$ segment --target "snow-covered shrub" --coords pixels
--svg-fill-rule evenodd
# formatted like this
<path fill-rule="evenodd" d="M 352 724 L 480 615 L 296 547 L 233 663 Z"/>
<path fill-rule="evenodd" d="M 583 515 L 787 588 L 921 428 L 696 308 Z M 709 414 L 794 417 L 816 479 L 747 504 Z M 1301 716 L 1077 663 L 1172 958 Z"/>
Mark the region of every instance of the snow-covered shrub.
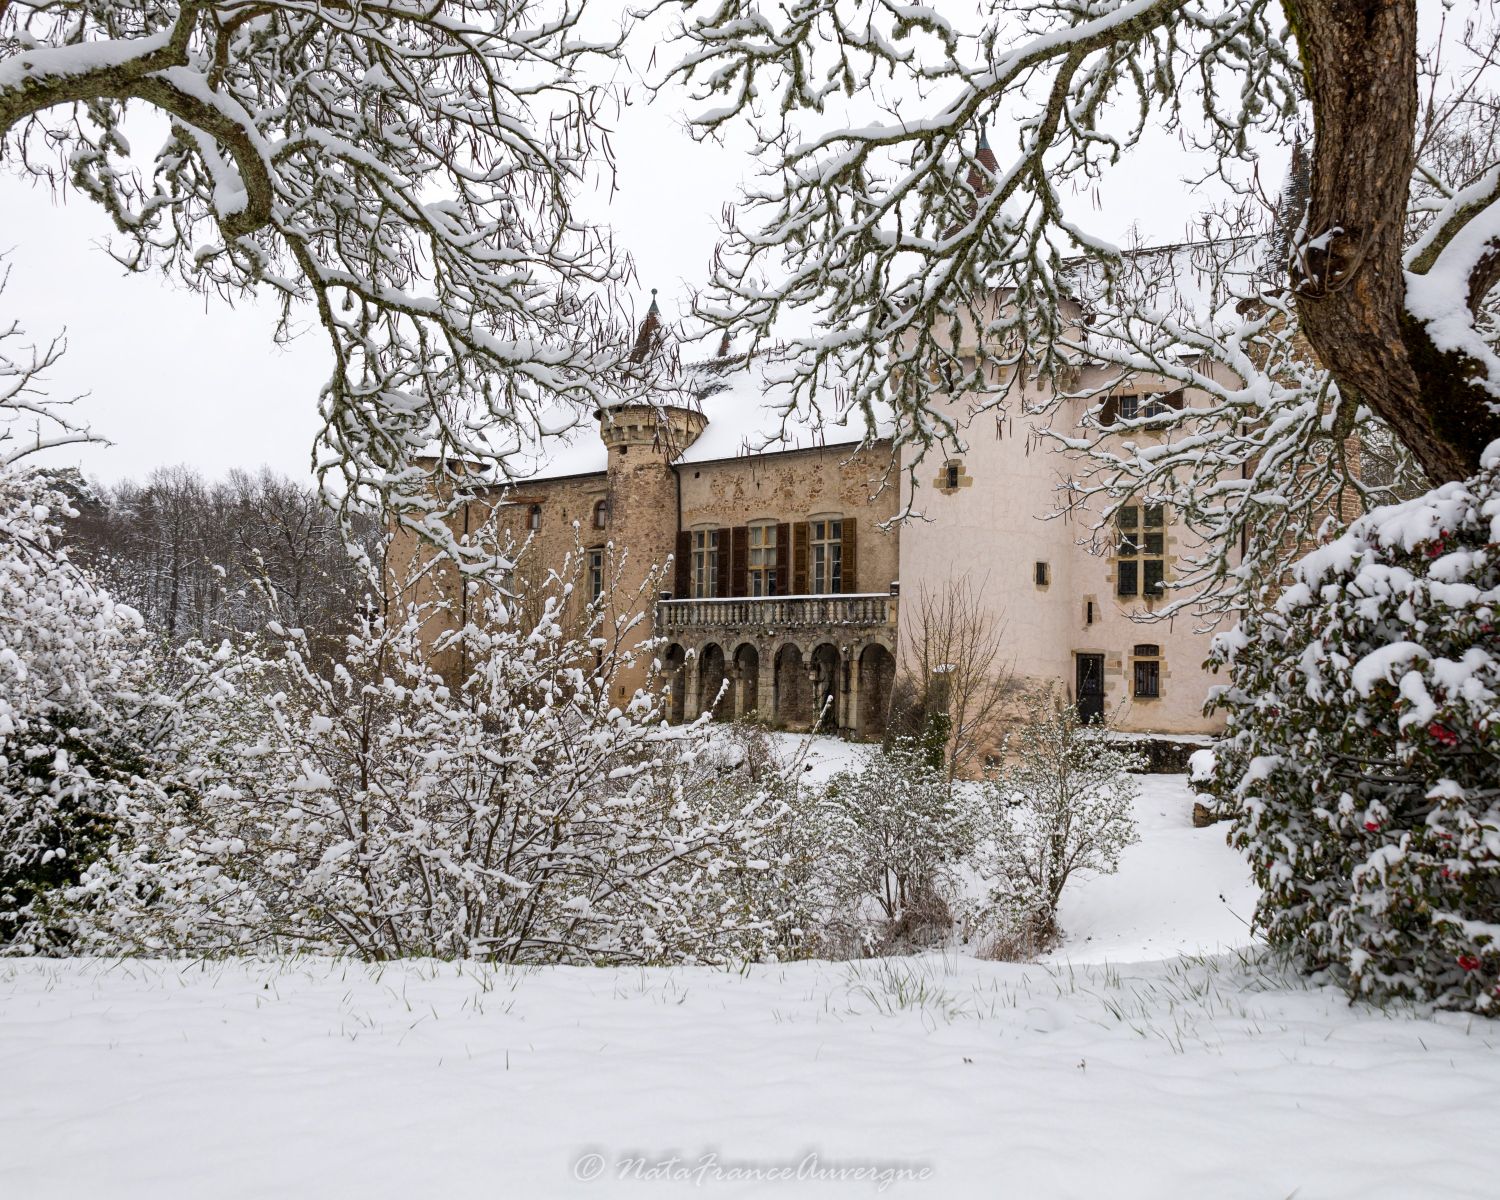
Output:
<path fill-rule="evenodd" d="M 802 785 L 810 743 L 789 751 L 780 750 L 762 726 L 748 721 L 709 725 L 709 749 L 697 756 L 682 785 L 705 811 L 724 820 L 751 809 L 764 815 L 758 846 L 759 859 L 720 874 L 741 914 L 746 932 L 741 936 L 740 956 L 755 960 L 842 956 L 842 948 L 830 942 L 828 921 L 829 907 L 824 877 L 825 841 L 817 821 L 818 789 Z"/>
<path fill-rule="evenodd" d="M 1043 950 L 1058 938 L 1057 911 L 1065 886 L 1078 871 L 1113 874 L 1125 849 L 1138 840 L 1131 808 L 1140 789 L 1135 774 L 1144 765 L 1140 754 L 1121 748 L 1101 725 L 1081 725 L 1073 705 L 1059 704 L 1049 697 L 1038 700 L 1036 716 L 1005 742 L 1005 765 L 982 789 L 981 821 L 985 848 L 980 868 L 993 883 L 984 920 L 994 941 Z"/>
<path fill-rule="evenodd" d="M 1231 681 L 1215 698 L 1228 715 L 1228 736 L 1216 753 L 1210 789 L 1236 815 L 1232 838 L 1247 853 L 1263 894 L 1256 921 L 1271 942 L 1286 949 L 1305 969 L 1327 969 L 1354 994 L 1379 999 L 1404 995 L 1487 1013 L 1500 1011 L 1500 637 L 1500 447 L 1499 443 L 1488 450 L 1483 471 L 1467 482 L 1447 484 L 1418 499 L 1377 510 L 1302 560 L 1293 582 L 1269 611 L 1251 615 L 1216 643 L 1215 657 L 1230 667 Z"/>
<path fill-rule="evenodd" d="M 760 943 L 764 923 L 733 888 L 735 873 L 759 867 L 762 828 L 774 818 L 771 801 L 750 797 L 733 813 L 715 812 L 689 785 L 709 742 L 703 729 L 666 727 L 649 690 L 613 700 L 634 655 L 597 605 L 570 611 L 575 571 L 554 579 L 534 620 L 522 621 L 499 590 L 470 595 L 471 623 L 455 625 L 456 607 L 442 598 L 372 606 L 330 672 L 314 668 L 303 631 L 273 627 L 281 652 L 262 660 L 237 651 L 218 671 L 225 683 L 211 709 L 195 716 L 189 803 L 141 811 L 126 852 L 88 873 L 78 891 L 110 896 L 91 932 L 98 948 L 224 952 L 303 948 L 380 959 L 421 954 L 506 961 L 648 962 L 733 957 Z"/>
<path fill-rule="evenodd" d="M 882 927 L 865 931 L 867 940 L 886 949 L 909 948 L 945 934 L 952 923 L 951 905 L 957 894 L 957 868 L 973 847 L 973 822 L 963 793 L 949 782 L 943 754 L 930 755 L 926 746 L 909 739 L 895 739 L 890 746 L 872 753 L 859 768 L 842 771 L 829 781 L 815 807 L 814 822 L 823 847 L 822 860 L 827 893 L 839 918 L 858 928 L 871 901 L 878 910 Z"/>
<path fill-rule="evenodd" d="M 68 945 L 72 921 L 59 904 L 60 897 L 119 835 L 120 813 L 162 799 L 159 777 L 170 765 L 169 748 L 178 717 L 178 705 L 158 692 L 156 648 L 134 611 L 113 601 L 71 562 L 59 539 L 68 501 L 40 472 L 0 467 L 0 951 L 35 953 Z"/>

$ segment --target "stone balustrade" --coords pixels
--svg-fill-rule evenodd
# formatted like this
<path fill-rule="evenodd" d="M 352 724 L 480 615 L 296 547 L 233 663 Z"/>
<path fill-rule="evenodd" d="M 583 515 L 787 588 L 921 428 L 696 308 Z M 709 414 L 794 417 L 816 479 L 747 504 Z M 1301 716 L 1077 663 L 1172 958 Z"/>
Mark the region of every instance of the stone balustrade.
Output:
<path fill-rule="evenodd" d="M 897 617 L 897 598 L 885 593 L 781 597 L 672 600 L 659 601 L 656 607 L 656 631 L 663 636 L 685 631 L 733 630 L 748 633 L 772 633 L 808 629 L 865 629 L 894 628 Z"/>

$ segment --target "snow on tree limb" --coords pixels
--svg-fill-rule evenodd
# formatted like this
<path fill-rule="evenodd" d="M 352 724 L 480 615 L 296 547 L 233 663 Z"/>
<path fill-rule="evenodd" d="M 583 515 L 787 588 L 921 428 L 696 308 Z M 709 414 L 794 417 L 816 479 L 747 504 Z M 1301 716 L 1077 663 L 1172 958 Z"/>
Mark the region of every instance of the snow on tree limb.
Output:
<path fill-rule="evenodd" d="M 621 39 L 585 36 L 582 0 L 356 4 L 299 2 L 45 3 L 21 0 L 0 9 L 0 147 L 10 163 L 60 186 L 63 178 L 107 210 L 122 238 L 115 255 L 131 269 L 164 268 L 195 289 L 230 299 L 270 293 L 282 307 L 278 338 L 290 338 L 311 312 L 330 341 L 335 366 L 323 390 L 319 473 L 418 510 L 413 520 L 435 533 L 436 515 L 423 516 L 426 471 L 413 460 L 425 451 L 437 462 L 495 462 L 498 445 L 531 438 L 544 418 L 551 428 L 592 411 L 606 392 L 622 348 L 608 290 L 629 268 L 604 234 L 573 216 L 571 197 L 588 173 L 610 165 L 595 149 L 594 130 L 609 90 L 583 76 L 588 63 L 616 58 Z M 168 116 L 171 130 L 146 173 L 137 167 L 125 134 L 127 110 L 142 103 Z"/>

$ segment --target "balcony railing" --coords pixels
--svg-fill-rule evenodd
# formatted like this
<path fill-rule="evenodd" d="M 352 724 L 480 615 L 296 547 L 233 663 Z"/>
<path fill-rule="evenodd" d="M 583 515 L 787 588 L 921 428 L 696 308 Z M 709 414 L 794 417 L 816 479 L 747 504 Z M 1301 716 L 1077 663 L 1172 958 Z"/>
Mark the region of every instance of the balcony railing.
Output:
<path fill-rule="evenodd" d="M 833 626 L 871 628 L 895 625 L 898 601 L 888 593 L 784 597 L 671 600 L 660 601 L 656 608 L 657 633 L 691 629 L 781 630 Z"/>

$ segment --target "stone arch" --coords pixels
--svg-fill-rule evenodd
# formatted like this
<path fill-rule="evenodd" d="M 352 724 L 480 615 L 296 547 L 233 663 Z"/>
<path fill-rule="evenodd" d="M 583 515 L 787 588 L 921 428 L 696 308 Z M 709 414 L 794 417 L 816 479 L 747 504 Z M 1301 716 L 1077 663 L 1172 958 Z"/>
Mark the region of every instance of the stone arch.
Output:
<path fill-rule="evenodd" d="M 733 716 L 741 719 L 759 711 L 760 671 L 760 649 L 754 642 L 745 641 L 734 648 L 732 660 L 733 692 Z"/>
<path fill-rule="evenodd" d="M 822 642 L 815 646 L 808 660 L 808 676 L 812 691 L 813 722 L 818 731 L 835 732 L 842 723 L 843 678 L 845 671 L 845 664 L 837 646 L 830 642 Z"/>
<path fill-rule="evenodd" d="M 686 651 L 680 643 L 670 643 L 662 660 L 662 671 L 666 705 L 666 719 L 672 723 L 680 723 L 684 720 L 686 711 Z"/>
<path fill-rule="evenodd" d="M 807 665 L 802 648 L 794 642 L 786 642 L 777 649 L 772 663 L 773 677 L 773 719 L 776 724 L 792 728 L 809 729 L 815 719 L 811 687 L 807 675 Z"/>
<path fill-rule="evenodd" d="M 722 646 L 715 642 L 706 642 L 698 651 L 698 700 L 697 707 L 699 712 L 712 710 L 717 715 L 732 715 L 732 697 L 729 692 L 719 695 L 728 676 L 725 654 Z"/>
<path fill-rule="evenodd" d="M 855 736 L 862 739 L 875 739 L 884 735 L 889 721 L 890 703 L 895 679 L 896 665 L 895 657 L 889 648 L 881 642 L 872 642 L 860 649 L 856 660 L 858 684 L 853 704 L 850 725 Z"/>

